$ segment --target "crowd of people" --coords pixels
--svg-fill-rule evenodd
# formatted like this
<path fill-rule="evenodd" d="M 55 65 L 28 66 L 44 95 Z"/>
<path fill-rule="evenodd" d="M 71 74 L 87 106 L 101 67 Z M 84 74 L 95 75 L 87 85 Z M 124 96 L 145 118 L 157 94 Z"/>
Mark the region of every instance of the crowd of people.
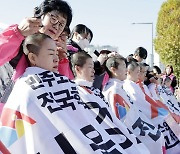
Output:
<path fill-rule="evenodd" d="M 144 47 L 139 47 L 130 55 L 126 58 L 116 51 L 102 50 L 97 53 L 97 60 L 93 61 L 92 56 L 86 52 L 86 48 L 91 42 L 93 38 L 93 33 L 89 27 L 83 24 L 77 24 L 71 32 L 69 27 L 72 19 L 72 10 L 70 6 L 66 1 L 60 0 L 44 0 L 34 11 L 34 17 L 25 18 L 20 24 L 13 25 L 4 30 L 0 35 L 0 66 L 6 70 L 7 75 L 0 74 L 1 80 L 3 85 L 0 94 L 0 103 L 3 107 L 0 113 L 0 152 L 7 154 L 12 153 L 22 154 L 27 153 L 58 153 L 63 153 L 67 154 L 76 153 L 90 153 L 135 154 L 180 154 L 180 103 L 174 94 L 176 89 L 177 83 L 176 77 L 173 73 L 173 66 L 167 65 L 164 74 L 158 66 L 151 67 L 147 64 L 143 62 L 147 57 L 148 53 Z"/>

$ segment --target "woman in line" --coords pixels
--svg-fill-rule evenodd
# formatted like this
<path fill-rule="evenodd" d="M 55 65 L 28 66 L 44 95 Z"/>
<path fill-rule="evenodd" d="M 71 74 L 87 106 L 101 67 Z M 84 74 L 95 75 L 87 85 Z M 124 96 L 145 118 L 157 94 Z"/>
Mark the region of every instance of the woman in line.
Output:
<path fill-rule="evenodd" d="M 118 119 L 119 118 L 142 142 L 143 143 L 147 146 L 151 153 L 163 153 L 165 149 L 164 139 L 162 134 L 160 132 L 152 123 L 143 113 L 139 111 L 133 102 L 127 94 L 123 88 L 123 84 L 125 79 L 126 79 L 127 75 L 126 61 L 124 57 L 119 56 L 119 57 L 115 56 L 111 56 L 106 62 L 106 70 L 110 78 L 103 90 L 103 93 L 106 99 L 110 104 L 111 109 Z M 152 137 L 148 134 L 154 134 L 154 137 Z"/>
<path fill-rule="evenodd" d="M 179 109 L 180 107 L 180 99 L 179 101 L 173 93 L 171 89 L 171 85 L 172 81 L 170 77 L 167 76 L 164 80 L 163 83 L 162 87 L 164 91 L 172 103 L 173 101 L 174 104 L 178 104 L 176 106 L 178 105 Z"/>
<path fill-rule="evenodd" d="M 149 153 L 140 141 L 137 144 L 137 139 L 129 133 L 127 129 L 122 127 L 118 130 L 113 127 L 112 122 L 108 125 L 104 125 L 101 113 L 99 119 L 96 119 L 81 100 L 75 83 L 71 81 L 66 77 L 56 73 L 58 70 L 58 53 L 56 43 L 48 36 L 42 33 L 38 33 L 26 37 L 23 46 L 29 65 L 25 72 L 15 83 L 13 90 L 8 99 L 7 103 L 6 103 L 1 116 L 0 139 L 12 154 L 39 153 L 47 154 L 51 153 L 55 154 L 68 153 L 85 153 L 89 154 L 94 153 L 138 153 Z M 108 120 L 109 115 L 106 116 L 104 120 Z"/>
<path fill-rule="evenodd" d="M 26 69 L 25 73 L 17 80 L 11 93 L 3 109 L 1 117 L 0 139 L 3 143 L 8 149 L 12 153 L 37 153 L 41 151 L 37 151 L 43 148 L 48 152 L 52 153 L 54 149 L 46 149 L 47 139 L 45 136 L 43 137 L 45 141 L 43 143 L 40 138 L 42 134 L 48 132 L 46 135 L 51 139 L 52 134 L 49 129 L 53 130 L 51 125 L 48 126 L 49 122 L 45 120 L 44 116 L 35 106 L 37 105 L 34 100 L 35 93 L 33 96 L 34 91 L 30 89 L 36 86 L 32 84 L 38 83 L 34 79 L 38 79 L 38 75 L 34 78 L 35 72 L 37 73 L 45 69 L 54 72 L 58 72 L 58 56 L 57 47 L 54 41 L 48 36 L 44 34 L 40 34 L 35 34 L 27 36 L 24 42 L 24 53 L 26 53 L 26 58 L 29 65 Z M 47 123 L 41 124 L 40 120 L 44 119 Z M 52 145 L 55 143 L 52 143 L 51 146 L 56 149 L 57 146 Z M 41 129 L 42 133 L 38 133 L 40 127 Z M 35 145 L 37 144 L 40 146 L 39 148 Z M 13 115 L 14 117 L 13 122 L 12 119 Z M 31 96 L 31 102 L 29 99 Z M 34 128 L 38 130 L 36 132 Z M 42 119 L 39 117 L 42 116 Z M 41 127 L 44 127 L 43 130 Z M 30 135 L 29 137 L 28 132 Z"/>
<path fill-rule="evenodd" d="M 149 90 L 151 93 L 154 99 L 158 102 L 160 102 L 166 105 L 166 106 L 169 110 L 171 114 L 177 123 L 178 124 L 180 124 L 180 107 L 178 105 L 177 101 L 171 101 L 170 99 L 164 90 L 160 83 L 161 75 L 161 71 L 159 67 L 157 66 L 153 66 L 153 73 L 154 71 L 153 75 L 155 78 L 155 80 L 152 80 L 150 84 L 148 86 Z"/>
<path fill-rule="evenodd" d="M 137 108 L 148 118 L 149 118 L 154 125 L 156 127 L 163 133 L 165 141 L 165 144 L 167 151 L 168 154 L 173 153 L 178 153 L 180 149 L 180 144 L 179 140 L 165 120 L 169 114 L 166 109 L 157 105 L 158 106 L 156 106 L 152 104 L 147 99 L 146 101 L 146 96 L 140 87 L 137 83 L 139 79 L 140 69 L 140 68 L 139 64 L 135 62 L 131 62 L 130 64 L 129 62 L 127 69 L 128 69 L 127 74 L 127 81 L 126 79 L 123 85 L 123 87 L 124 89 L 133 101 Z"/>
<path fill-rule="evenodd" d="M 128 130 L 126 126 L 120 121 L 118 120 L 109 107 L 109 103 L 105 101 L 104 97 L 100 90 L 93 87 L 92 86 L 94 78 L 94 72 L 95 74 L 94 68 L 94 64 L 92 58 L 89 54 L 83 52 L 79 52 L 72 55 L 72 60 L 71 60 L 75 77 L 75 82 L 77 85 L 78 91 L 82 100 L 84 103 L 85 108 L 87 108 L 87 112 L 89 111 L 97 120 L 99 124 L 100 124 L 107 129 L 109 129 L 109 127 L 113 127 L 114 129 L 113 131 L 117 133 L 117 138 L 113 138 L 116 137 L 112 135 L 111 138 L 113 141 L 117 139 L 117 143 L 121 140 L 118 132 L 118 129 L 120 129 L 124 135 L 132 141 L 134 140 L 134 135 L 130 135 L 127 131 Z M 135 143 L 134 148 L 123 148 L 122 144 L 119 145 L 128 153 L 141 153 L 143 150 L 146 154 L 150 150 L 147 150 L 145 146 L 140 149 L 140 147 L 136 144 L 136 140 L 134 143 Z M 132 151 L 130 150 L 135 149 Z"/>

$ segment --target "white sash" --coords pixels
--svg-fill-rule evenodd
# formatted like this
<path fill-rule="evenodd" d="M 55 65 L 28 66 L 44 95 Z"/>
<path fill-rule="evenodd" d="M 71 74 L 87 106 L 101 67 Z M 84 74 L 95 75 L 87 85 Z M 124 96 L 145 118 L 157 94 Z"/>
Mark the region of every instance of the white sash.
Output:
<path fill-rule="evenodd" d="M 129 133 L 129 132 L 126 126 L 118 119 L 116 117 L 111 111 L 108 107 L 109 104 L 104 100 L 104 96 L 102 94 L 99 89 L 96 89 L 92 87 L 87 87 L 85 83 L 84 82 L 80 82 L 75 80 L 75 82 L 79 85 L 78 88 L 78 89 L 80 96 L 87 107 L 91 112 L 92 114 L 104 128 L 108 129 L 113 128 L 121 131 L 122 135 L 124 134 L 129 141 L 133 143 L 131 147 L 125 149 L 126 152 L 129 153 L 141 153 L 146 152 L 144 153 L 149 153 L 149 150 L 142 144 L 138 144 L 137 141 L 138 140 L 133 134 Z M 112 139 L 116 136 L 112 135 L 111 138 Z M 117 141 L 119 137 L 117 135 Z M 128 146 L 128 142 L 127 145 L 125 146 Z"/>
<path fill-rule="evenodd" d="M 117 79 L 109 79 L 108 83 L 104 86 L 103 93 L 106 99 L 110 101 L 111 107 L 111 109 L 115 112 L 113 113 L 117 113 L 117 117 L 139 138 L 147 147 L 150 151 L 152 153 L 163 153 L 163 149 L 165 149 L 165 147 L 164 138 L 162 134 L 150 121 L 143 113 L 138 110 L 133 102 L 124 90 L 122 86 L 123 86 L 123 81 L 121 81 Z M 127 111 L 125 113 L 124 109 L 125 110 Z M 128 108 L 127 106 L 126 104 L 128 104 Z M 124 117 L 121 116 L 124 115 Z"/>
<path fill-rule="evenodd" d="M 119 126 L 114 124 L 107 111 L 107 115 L 101 112 L 101 108 L 92 108 L 81 101 L 76 85 L 66 77 L 58 74 L 34 67 L 35 68 L 28 68 L 22 77 L 16 82 L 13 90 L 2 112 L 1 118 L 0 139 L 12 154 L 30 154 L 34 153 L 43 154 L 62 154 L 60 153 L 73 154 L 77 153 L 80 154 L 109 153 L 138 153 L 145 153 L 149 154 L 149 152 L 146 148 L 138 139 L 128 132 L 127 128 L 122 126 L 119 122 Z M 92 100 L 88 100 L 89 104 Z M 106 110 L 104 107 L 102 111 Z"/>
<path fill-rule="evenodd" d="M 145 96 L 143 92 L 139 86 L 134 82 L 129 80 L 125 80 L 125 82 L 123 85 L 123 87 L 133 101 L 137 108 L 141 110 L 151 121 L 154 125 L 155 126 L 163 133 L 165 140 L 166 148 L 168 149 L 167 153 L 172 153 L 170 152 L 174 151 L 178 152 L 180 149 L 180 143 L 177 137 L 172 131 L 165 121 L 169 114 L 165 115 L 159 115 L 158 113 L 158 116 L 152 119 L 151 117 L 152 113 L 150 106 L 150 104 L 145 100 Z"/>

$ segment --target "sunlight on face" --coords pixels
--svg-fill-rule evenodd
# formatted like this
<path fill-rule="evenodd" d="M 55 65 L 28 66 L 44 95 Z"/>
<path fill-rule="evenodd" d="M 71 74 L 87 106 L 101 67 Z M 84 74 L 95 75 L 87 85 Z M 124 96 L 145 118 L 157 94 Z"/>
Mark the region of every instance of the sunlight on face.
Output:
<path fill-rule="evenodd" d="M 94 78 L 94 72 L 95 74 L 94 68 L 94 64 L 92 58 L 88 58 L 86 61 L 86 62 L 83 66 L 82 68 L 81 66 L 81 79 L 83 79 L 90 82 L 93 82 Z"/>
<path fill-rule="evenodd" d="M 146 67 L 142 67 L 140 70 L 139 76 L 139 80 L 144 81 L 145 79 L 145 78 L 147 71 Z"/>
<path fill-rule="evenodd" d="M 53 39 L 48 38 L 46 39 L 45 39 L 39 52 L 38 56 L 35 55 L 35 62 L 36 66 L 53 72 L 58 72 L 58 64 L 59 60 L 58 56 L 57 47 L 55 41 L 51 40 Z"/>
<path fill-rule="evenodd" d="M 126 65 L 124 61 L 119 60 L 119 62 L 117 63 L 119 63 L 118 67 L 115 71 L 116 74 L 118 79 L 122 81 L 126 79 L 127 75 L 127 70 Z"/>
<path fill-rule="evenodd" d="M 139 66 L 137 67 L 132 71 L 133 70 L 128 71 L 131 72 L 129 74 L 131 78 L 132 81 L 137 82 L 139 78 L 140 68 Z"/>
<path fill-rule="evenodd" d="M 166 67 L 165 71 L 166 69 L 166 74 L 169 75 L 170 75 L 171 71 L 171 68 L 170 67 Z"/>

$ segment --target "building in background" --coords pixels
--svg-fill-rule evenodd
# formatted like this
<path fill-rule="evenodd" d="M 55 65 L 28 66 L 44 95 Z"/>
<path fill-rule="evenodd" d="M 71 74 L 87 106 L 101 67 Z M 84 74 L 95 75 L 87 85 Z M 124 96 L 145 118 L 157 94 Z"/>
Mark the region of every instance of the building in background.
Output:
<path fill-rule="evenodd" d="M 97 58 L 97 57 L 94 53 L 95 50 L 99 52 L 104 49 L 112 51 L 116 51 L 120 53 L 121 54 L 118 48 L 119 47 L 109 45 L 105 45 L 101 46 L 98 45 L 94 46 L 96 45 L 91 45 L 85 49 L 88 53 L 89 54 L 92 56 L 94 62 Z M 164 65 L 160 60 L 160 59 L 159 55 L 155 52 L 154 53 L 154 64 L 152 65 L 155 65 L 159 67 L 160 67 L 160 68 L 162 71 L 163 72 L 165 68 Z M 146 64 L 147 62 L 150 66 L 151 62 L 151 59 L 152 55 L 149 55 L 147 59 L 146 60 Z M 122 56 L 124 56 L 123 54 Z"/>
<path fill-rule="evenodd" d="M 101 50 L 105 50 L 114 51 L 118 52 L 118 47 L 113 46 L 109 45 L 105 45 L 101 46 L 97 45 L 96 46 L 94 45 L 90 45 L 89 47 L 84 50 L 88 52 L 88 55 L 89 53 L 92 57 L 94 62 L 97 58 L 98 57 L 94 54 L 95 50 L 99 53 Z"/>

